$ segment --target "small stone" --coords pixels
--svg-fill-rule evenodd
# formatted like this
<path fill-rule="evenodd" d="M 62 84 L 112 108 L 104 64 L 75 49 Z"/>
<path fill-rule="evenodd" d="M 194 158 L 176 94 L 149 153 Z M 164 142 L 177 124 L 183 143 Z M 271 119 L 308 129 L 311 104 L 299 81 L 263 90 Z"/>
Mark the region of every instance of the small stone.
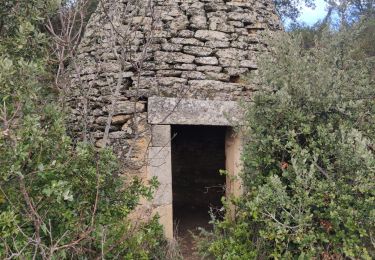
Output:
<path fill-rule="evenodd" d="M 161 85 L 166 86 L 171 86 L 175 84 L 184 84 L 188 81 L 187 80 L 182 78 L 176 77 L 160 77 L 162 78 L 158 78 L 157 82 Z"/>
<path fill-rule="evenodd" d="M 207 47 L 191 46 L 185 46 L 183 49 L 183 51 L 184 53 L 193 55 L 198 56 L 209 56 L 213 51 L 212 49 Z"/>
<path fill-rule="evenodd" d="M 103 137 L 104 133 L 101 131 L 96 131 L 92 133 L 91 132 L 91 137 L 94 138 L 98 139 Z"/>
<path fill-rule="evenodd" d="M 149 70 L 142 70 L 140 73 L 141 76 L 153 76 L 155 75 L 155 71 Z M 130 77 L 134 76 L 134 74 L 131 76 Z"/>
<path fill-rule="evenodd" d="M 224 58 L 219 58 L 219 64 L 224 67 L 239 67 L 240 65 L 240 61 L 237 59 L 233 58 L 223 57 Z"/>
<path fill-rule="evenodd" d="M 218 26 L 221 24 L 223 24 L 227 21 L 226 20 L 225 18 L 221 16 L 222 17 L 213 17 L 209 19 L 210 23 L 209 24 L 209 29 L 212 30 L 218 30 Z"/>
<path fill-rule="evenodd" d="M 133 130 L 129 123 L 126 123 L 122 126 L 121 130 L 125 133 L 129 135 L 131 135 L 133 132 Z"/>
<path fill-rule="evenodd" d="M 165 51 L 169 51 L 169 52 L 171 51 L 176 52 L 181 51 L 183 46 L 181 44 L 165 43 L 163 45 L 162 43 L 161 49 Z"/>
<path fill-rule="evenodd" d="M 149 44 L 147 48 L 147 52 L 148 51 L 152 52 L 161 50 L 161 45 L 159 44 Z"/>
<path fill-rule="evenodd" d="M 110 132 L 109 134 L 109 138 L 112 139 L 120 139 L 129 137 L 129 134 L 123 131 L 117 131 L 115 132 Z"/>
<path fill-rule="evenodd" d="M 167 77 L 180 77 L 182 72 L 179 70 L 160 70 L 156 72 L 158 76 Z"/>
<path fill-rule="evenodd" d="M 186 13 L 191 16 L 198 15 L 203 15 L 204 13 L 204 3 L 203 3 L 199 1 L 180 1 L 183 2 L 190 2 L 192 3 L 188 5 L 186 9 Z"/>
<path fill-rule="evenodd" d="M 101 71 L 104 72 L 117 72 L 121 71 L 121 64 L 119 63 L 103 62 L 104 63 L 100 63 Z"/>
<path fill-rule="evenodd" d="M 231 33 L 235 32 L 235 27 L 231 25 L 228 24 L 226 20 L 222 17 L 214 17 L 210 19 L 209 29 L 227 33 Z"/>
<path fill-rule="evenodd" d="M 95 67 L 85 66 L 87 67 L 83 67 L 80 72 L 81 72 L 81 75 L 94 74 L 96 73 L 96 69 Z"/>
<path fill-rule="evenodd" d="M 206 47 L 213 48 L 226 48 L 230 46 L 230 42 L 228 41 L 207 41 L 205 44 Z"/>
<path fill-rule="evenodd" d="M 217 72 L 217 73 L 221 72 L 223 68 L 219 66 L 213 66 L 207 65 L 205 66 L 198 66 L 197 69 L 198 71 L 209 72 Z"/>
<path fill-rule="evenodd" d="M 180 37 L 185 38 L 193 38 L 194 36 L 194 31 L 188 30 L 181 30 L 176 34 Z"/>
<path fill-rule="evenodd" d="M 135 112 L 143 112 L 145 109 L 145 105 L 141 103 L 137 102 L 136 105 L 134 102 L 128 101 L 118 101 L 120 102 L 116 102 L 114 106 L 114 115 L 125 114 L 132 114 Z M 105 111 L 108 112 L 112 109 L 112 106 L 111 105 L 104 108 Z"/>
<path fill-rule="evenodd" d="M 117 125 L 122 124 L 126 122 L 133 117 L 130 115 L 117 115 L 112 117 L 112 124 Z"/>
<path fill-rule="evenodd" d="M 176 63 L 191 63 L 194 61 L 195 57 L 196 56 L 186 54 L 179 52 L 164 52 L 159 51 L 155 52 L 155 60 L 159 62 L 164 62 L 173 64 Z"/>
<path fill-rule="evenodd" d="M 242 28 L 244 27 L 244 23 L 240 21 L 228 21 L 228 24 L 238 28 Z"/>
<path fill-rule="evenodd" d="M 199 57 L 195 59 L 195 63 L 205 65 L 217 65 L 218 63 L 218 59 L 215 57 Z"/>
<path fill-rule="evenodd" d="M 256 20 L 255 16 L 253 14 L 249 13 L 243 13 L 232 12 L 228 13 L 228 18 L 229 20 L 238 21 L 246 23 L 255 22 Z"/>
<path fill-rule="evenodd" d="M 133 77 L 134 75 L 134 73 L 130 71 L 126 71 L 122 73 L 122 76 L 125 78 Z"/>
<path fill-rule="evenodd" d="M 227 10 L 228 6 L 224 4 L 214 3 L 207 3 L 205 6 L 205 10 L 208 12 L 212 12 L 223 11 Z"/>
<path fill-rule="evenodd" d="M 248 49 L 249 45 L 248 43 L 236 41 L 233 41 L 230 45 L 231 47 L 240 49 L 244 49 L 244 50 Z"/>
<path fill-rule="evenodd" d="M 96 118 L 95 123 L 97 123 L 99 125 L 105 125 L 107 121 L 107 117 L 103 117 L 101 116 Z"/>
<path fill-rule="evenodd" d="M 227 41 L 229 38 L 227 34 L 222 32 L 217 31 L 203 30 L 198 30 L 195 34 L 195 38 L 206 41 L 211 41 L 209 40 L 216 41 Z"/>
<path fill-rule="evenodd" d="M 175 69 L 182 70 L 194 70 L 198 67 L 194 64 L 176 64 L 172 67 Z"/>
<path fill-rule="evenodd" d="M 177 31 L 181 30 L 186 29 L 189 24 L 189 22 L 188 17 L 182 14 L 177 17 L 173 19 L 170 25 L 170 29 L 173 30 Z"/>
<path fill-rule="evenodd" d="M 230 75 L 228 76 L 238 76 L 244 74 L 248 72 L 248 69 L 246 68 L 237 68 L 227 67 L 229 68 L 225 68 L 224 71 L 226 73 Z"/>
<path fill-rule="evenodd" d="M 94 109 L 92 112 L 93 115 L 96 116 L 100 116 L 104 114 L 102 110 L 100 109 Z"/>
<path fill-rule="evenodd" d="M 190 18 L 191 26 L 191 27 L 197 29 L 206 29 L 207 27 L 207 19 L 205 15 L 195 15 Z"/>
<path fill-rule="evenodd" d="M 222 73 L 210 72 L 206 72 L 205 74 L 207 79 L 212 80 L 229 81 L 230 77 L 228 74 Z"/>
<path fill-rule="evenodd" d="M 106 147 L 106 141 L 105 143 L 104 139 L 100 139 L 95 142 L 95 146 L 98 148 L 102 148 Z M 108 141 L 107 144 L 108 146 Z"/>
<path fill-rule="evenodd" d="M 144 88 L 149 87 L 147 88 L 157 87 L 157 84 L 154 78 L 155 77 L 143 77 L 143 76 L 139 78 L 136 76 L 135 76 L 131 78 L 133 82 L 133 84 L 132 82 L 133 88 Z M 164 69 L 164 67 L 161 68 Z"/>
<path fill-rule="evenodd" d="M 205 74 L 201 72 L 197 71 L 191 71 L 187 72 L 183 72 L 182 74 L 182 78 L 190 79 L 203 80 L 206 78 Z"/>
<path fill-rule="evenodd" d="M 191 45 L 200 46 L 204 46 L 204 44 L 203 42 L 198 40 L 199 39 L 191 38 L 173 38 L 172 37 L 171 42 L 176 44 Z"/>

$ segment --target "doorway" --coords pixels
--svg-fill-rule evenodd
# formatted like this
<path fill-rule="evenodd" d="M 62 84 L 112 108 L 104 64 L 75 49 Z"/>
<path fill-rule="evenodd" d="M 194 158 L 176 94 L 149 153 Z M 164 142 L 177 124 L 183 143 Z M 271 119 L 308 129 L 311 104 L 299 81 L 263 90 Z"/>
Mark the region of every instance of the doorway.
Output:
<path fill-rule="evenodd" d="M 152 210 L 153 214 L 159 214 L 159 221 L 164 228 L 164 235 L 171 240 L 176 239 L 174 232 L 182 228 L 184 219 L 183 210 L 189 209 L 193 216 L 194 208 L 206 218 L 200 226 L 196 220 L 194 227 L 207 225 L 209 207 L 221 208 L 220 198 L 225 192 L 221 189 L 214 189 L 213 186 L 226 186 L 225 197 L 230 198 L 241 196 L 242 186 L 240 178 L 241 167 L 242 135 L 241 126 L 243 111 L 236 101 L 221 101 L 159 97 L 149 97 L 148 102 L 148 122 L 151 127 L 151 142 L 147 149 L 147 163 L 144 168 L 147 179 L 158 178 L 159 186 L 155 192 L 153 200 L 146 206 Z M 206 176 L 210 174 L 216 177 L 209 178 L 206 187 L 210 187 L 206 193 L 193 192 L 198 185 L 204 184 Z M 206 167 L 201 164 L 214 165 L 211 169 L 204 170 L 201 175 L 196 175 L 193 169 L 187 169 L 192 165 L 198 165 L 198 161 L 202 167 L 196 168 L 202 170 Z M 234 216 L 236 209 L 234 205 L 229 204 L 226 214 Z M 226 169 L 227 177 L 218 175 L 219 169 Z M 186 161 L 193 157 L 198 154 L 202 155 L 197 159 Z M 180 148 L 185 146 L 191 151 L 189 155 L 186 149 Z M 183 200 L 186 194 L 190 196 L 189 200 Z M 174 169 L 172 174 L 172 149 L 173 151 L 173 165 Z M 197 198 L 202 198 L 202 195 L 205 200 L 197 202 Z M 189 170 L 175 170 L 180 167 Z M 174 180 L 172 192 L 172 175 Z M 181 180 L 187 179 L 187 183 Z M 209 150 L 215 147 L 214 151 Z M 199 211 L 199 207 L 204 209 Z"/>
<path fill-rule="evenodd" d="M 182 251 L 193 248 L 191 232 L 197 234 L 199 226 L 209 231 L 210 213 L 219 218 L 223 216 L 221 199 L 225 194 L 226 175 L 220 174 L 220 170 L 224 170 L 226 166 L 225 144 L 227 127 L 213 126 L 199 126 L 173 125 L 171 128 L 171 147 L 172 177 L 174 232 L 182 241 Z"/>

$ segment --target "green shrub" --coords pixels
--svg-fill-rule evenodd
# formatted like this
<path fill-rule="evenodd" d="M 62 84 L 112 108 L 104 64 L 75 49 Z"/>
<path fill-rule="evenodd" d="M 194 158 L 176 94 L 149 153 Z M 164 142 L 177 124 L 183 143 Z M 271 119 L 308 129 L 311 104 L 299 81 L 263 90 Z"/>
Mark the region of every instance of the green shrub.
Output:
<path fill-rule="evenodd" d="M 74 144 L 66 134 L 64 118 L 51 86 L 53 81 L 50 64 L 51 58 L 48 51 L 50 39 L 46 34 L 42 33 L 44 8 L 50 1 L 28 0 L 17 1 L 7 0 L 0 4 L 0 167 L 0 259 L 7 259 L 92 259 L 104 257 L 108 259 L 163 259 L 163 250 L 166 246 L 162 229 L 155 216 L 149 223 L 142 223 L 137 226 L 129 219 L 129 215 L 137 206 L 141 198 L 150 198 L 157 184 L 154 180 L 147 186 L 139 179 L 126 180 L 118 174 L 117 160 L 110 149 L 96 150 L 91 144 L 85 143 Z"/>
<path fill-rule="evenodd" d="M 244 196 L 236 203 L 239 209 L 234 220 L 217 221 L 214 234 L 207 235 L 202 248 L 218 259 L 344 259 L 371 259 L 375 257 L 374 243 L 375 239 L 375 143 L 375 110 L 374 57 L 359 54 L 361 45 L 358 41 L 362 28 L 359 26 L 351 30 L 339 32 L 324 32 L 312 47 L 306 49 L 299 34 L 274 33 L 270 38 L 270 51 L 260 62 L 259 78 L 264 88 L 254 96 L 254 101 L 248 110 L 246 121 L 246 143 L 243 155 L 244 170 L 243 179 L 246 189 Z"/>

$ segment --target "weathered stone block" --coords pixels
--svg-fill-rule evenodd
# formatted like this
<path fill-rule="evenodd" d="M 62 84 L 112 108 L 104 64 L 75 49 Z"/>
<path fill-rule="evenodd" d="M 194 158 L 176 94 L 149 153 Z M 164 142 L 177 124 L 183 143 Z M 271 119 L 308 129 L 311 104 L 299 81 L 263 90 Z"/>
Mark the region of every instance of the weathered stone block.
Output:
<path fill-rule="evenodd" d="M 242 75 L 248 72 L 248 69 L 246 68 L 240 68 L 226 67 L 228 68 L 224 68 L 224 72 L 231 76 L 237 76 Z"/>
<path fill-rule="evenodd" d="M 190 18 L 191 26 L 192 28 L 199 29 L 206 29 L 207 27 L 207 19 L 205 15 L 204 14 L 202 15 L 195 15 Z"/>
<path fill-rule="evenodd" d="M 126 122 L 126 123 L 122 125 L 121 130 L 123 132 L 129 135 L 129 136 L 133 134 L 133 130 L 129 122 Z"/>
<path fill-rule="evenodd" d="M 185 71 L 187 72 L 183 72 L 181 76 L 182 78 L 191 79 L 201 80 L 206 79 L 206 77 L 204 73 L 197 71 Z"/>
<path fill-rule="evenodd" d="M 219 58 L 219 64 L 224 67 L 239 67 L 240 65 L 240 61 L 238 59 L 226 57 L 222 57 L 224 58 Z"/>
<path fill-rule="evenodd" d="M 228 19 L 231 20 L 244 22 L 246 23 L 255 22 L 256 20 L 255 16 L 251 13 L 243 13 L 231 12 L 229 13 L 228 14 Z"/>
<path fill-rule="evenodd" d="M 244 27 L 244 23 L 240 21 L 227 21 L 227 23 L 233 26 L 238 28 L 242 28 Z"/>
<path fill-rule="evenodd" d="M 136 112 L 143 112 L 145 109 L 145 105 L 141 103 L 137 102 L 125 101 L 118 101 L 120 102 L 116 102 L 113 107 L 114 115 L 125 114 L 132 114 Z M 108 112 L 111 111 L 112 107 L 111 105 L 104 108 L 104 111 Z"/>
<path fill-rule="evenodd" d="M 228 6 L 222 3 L 209 2 L 205 5 L 205 9 L 207 12 L 211 12 L 224 11 L 228 9 Z"/>
<path fill-rule="evenodd" d="M 191 63 L 194 61 L 195 57 L 196 56 L 186 54 L 179 52 L 164 52 L 159 51 L 155 52 L 155 60 L 157 60 L 159 62 L 163 62 L 175 64 L 173 63 Z"/>
<path fill-rule="evenodd" d="M 243 110 L 237 102 L 229 101 L 212 101 L 188 99 L 170 98 L 153 97 L 149 99 L 148 123 L 153 124 L 164 124 L 201 125 L 227 125 L 227 126 L 240 124 L 243 114 Z"/>
<path fill-rule="evenodd" d="M 104 139 L 100 139 L 95 142 L 95 146 L 98 148 L 104 148 L 106 146 L 106 141 L 105 143 Z M 109 143 L 110 142 L 107 143 L 108 145 Z"/>
<path fill-rule="evenodd" d="M 198 71 L 209 72 L 217 72 L 217 73 L 222 71 L 223 69 L 222 67 L 218 66 L 213 66 L 208 65 L 204 66 L 199 66 L 196 68 Z"/>
<path fill-rule="evenodd" d="M 195 63 L 205 65 L 217 65 L 218 63 L 218 59 L 215 57 L 199 57 L 195 59 Z"/>
<path fill-rule="evenodd" d="M 107 117 L 103 117 L 101 116 L 96 118 L 95 123 L 97 123 L 99 125 L 105 125 L 107 121 Z"/>
<path fill-rule="evenodd" d="M 225 33 L 219 31 L 203 30 L 198 30 L 195 34 L 195 38 L 205 41 L 227 41 L 229 38 L 229 36 Z"/>
<path fill-rule="evenodd" d="M 209 28 L 210 30 L 219 31 L 227 33 L 230 33 L 235 32 L 235 28 L 233 25 L 229 25 L 224 17 L 213 17 L 210 19 Z"/>
<path fill-rule="evenodd" d="M 160 85 L 169 86 L 171 86 L 175 84 L 183 84 L 187 83 L 187 80 L 183 78 L 175 77 L 160 77 L 162 78 L 158 78 L 157 81 Z"/>
<path fill-rule="evenodd" d="M 157 207 L 156 208 L 153 213 L 156 214 L 158 214 L 160 216 L 159 223 L 163 226 L 164 230 L 164 234 L 167 239 L 173 240 L 173 207 L 172 202 L 171 204 L 159 206 Z"/>
<path fill-rule="evenodd" d="M 161 46 L 162 50 L 170 52 L 178 52 L 182 50 L 183 46 L 184 45 L 179 44 L 167 43 L 163 43 Z"/>
<path fill-rule="evenodd" d="M 122 124 L 126 122 L 133 117 L 131 116 L 133 115 L 117 115 L 112 117 L 112 124 L 117 125 Z"/>
<path fill-rule="evenodd" d="M 152 140 L 151 145 L 154 147 L 163 147 L 170 146 L 171 138 L 171 129 L 170 125 L 153 125 L 151 130 L 152 132 Z"/>
<path fill-rule="evenodd" d="M 197 67 L 197 65 L 193 64 L 176 64 L 172 67 L 175 69 L 180 70 L 191 71 L 196 69 Z"/>
<path fill-rule="evenodd" d="M 176 44 L 191 45 L 200 46 L 204 46 L 204 43 L 201 41 L 197 39 L 193 38 L 173 38 L 172 37 L 171 42 Z"/>
<path fill-rule="evenodd" d="M 171 165 L 171 148 L 166 146 L 162 147 L 155 147 L 151 146 L 153 147 L 149 147 L 148 160 L 148 166 L 149 178 L 156 177 L 161 185 L 165 185 L 172 184 Z M 173 199 L 170 196 L 169 200 Z M 164 203 L 167 204 L 168 202 Z"/>
<path fill-rule="evenodd" d="M 205 44 L 206 47 L 213 48 L 226 48 L 230 46 L 230 42 L 228 41 L 207 41 Z"/>
<path fill-rule="evenodd" d="M 182 30 L 187 28 L 189 24 L 189 21 L 187 17 L 183 14 L 182 14 L 177 17 L 178 18 L 173 19 L 170 25 L 170 29 L 173 30 L 177 31 L 178 30 Z"/>
<path fill-rule="evenodd" d="M 182 72 L 183 71 L 177 70 L 161 70 L 157 71 L 157 76 L 168 77 L 180 77 Z"/>
<path fill-rule="evenodd" d="M 118 131 L 114 132 L 110 132 L 109 134 L 109 138 L 112 139 L 122 139 L 131 137 L 129 135 L 129 134 L 123 131 Z"/>
<path fill-rule="evenodd" d="M 139 78 L 136 76 L 131 77 L 131 78 L 133 82 L 132 84 L 134 88 L 152 88 L 154 85 L 155 87 L 157 86 L 157 82 L 155 81 L 154 77 L 145 77 L 143 76 Z M 164 68 L 163 66 L 163 69 L 168 69 L 169 67 Z"/>
<path fill-rule="evenodd" d="M 224 73 L 209 72 L 205 72 L 206 78 L 210 80 L 228 81 L 229 81 L 230 77 L 228 74 Z"/>
<path fill-rule="evenodd" d="M 198 56 L 208 56 L 213 53 L 213 49 L 208 47 L 190 46 L 185 46 L 183 49 L 183 51 L 184 53 L 193 55 Z"/>
<path fill-rule="evenodd" d="M 188 30 L 182 30 L 177 33 L 177 34 L 179 37 L 186 38 L 193 38 L 194 36 L 194 31 Z"/>

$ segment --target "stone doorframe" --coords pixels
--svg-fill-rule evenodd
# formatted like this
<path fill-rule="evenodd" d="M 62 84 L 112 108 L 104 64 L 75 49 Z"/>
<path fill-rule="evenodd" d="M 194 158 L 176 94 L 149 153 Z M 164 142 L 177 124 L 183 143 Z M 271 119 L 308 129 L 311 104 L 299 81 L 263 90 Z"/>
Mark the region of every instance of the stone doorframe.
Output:
<path fill-rule="evenodd" d="M 241 157 L 242 141 L 241 134 L 234 132 L 233 127 L 239 125 L 243 112 L 236 101 L 214 101 L 190 99 L 155 97 L 150 97 L 148 101 L 148 122 L 151 126 L 152 137 L 151 138 L 151 145 L 148 150 L 147 178 L 158 177 L 159 185 L 151 205 L 155 209 L 154 213 L 158 213 L 160 217 L 160 222 L 164 227 L 165 236 L 170 239 L 173 239 L 173 206 L 172 183 L 171 138 L 171 125 L 196 125 L 219 126 L 227 126 L 227 131 L 225 141 L 226 169 L 228 173 L 226 180 L 226 196 L 239 196 L 242 192 L 242 187 L 239 176 L 241 169 Z"/>

